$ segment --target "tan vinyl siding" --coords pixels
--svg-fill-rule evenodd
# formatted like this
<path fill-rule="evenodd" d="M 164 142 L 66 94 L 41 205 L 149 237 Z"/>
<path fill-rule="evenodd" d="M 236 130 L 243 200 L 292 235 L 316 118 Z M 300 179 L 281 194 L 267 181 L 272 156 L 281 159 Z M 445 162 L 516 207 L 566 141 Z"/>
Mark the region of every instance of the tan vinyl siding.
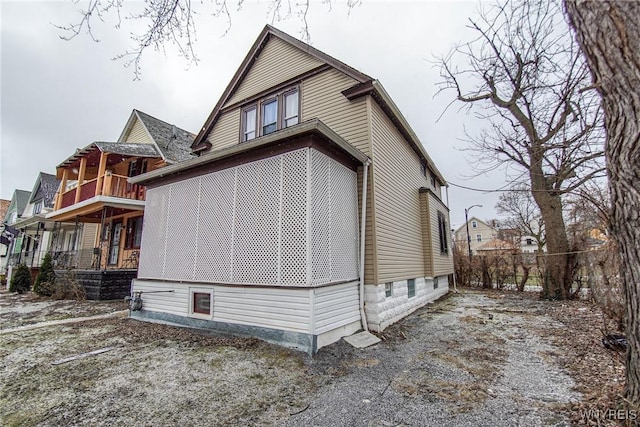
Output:
<path fill-rule="evenodd" d="M 341 92 L 355 85 L 356 81 L 337 70 L 332 68 L 328 70 L 303 81 L 301 90 L 302 96 L 302 121 L 318 118 L 338 134 L 365 154 L 370 155 L 370 140 L 366 97 L 362 97 L 350 102 Z"/>
<path fill-rule="evenodd" d="M 136 118 L 134 123 L 127 137 L 124 141 L 126 143 L 151 143 L 153 142 L 148 134 L 146 129 L 140 120 Z"/>
<path fill-rule="evenodd" d="M 225 107 L 257 94 L 274 86 L 313 69 L 324 63 L 301 50 L 283 41 L 276 37 L 272 37 L 260 53 L 244 79 L 225 105 Z"/>
<path fill-rule="evenodd" d="M 219 117 L 212 130 L 207 137 L 207 141 L 212 144 L 211 151 L 222 149 L 239 143 L 240 127 L 240 109 L 235 109 L 224 113 Z"/>
<path fill-rule="evenodd" d="M 425 271 L 425 276 L 433 276 L 433 238 L 431 213 L 430 204 L 430 194 L 427 192 L 421 192 L 419 195 L 420 203 L 422 228 L 424 265 Z"/>
<path fill-rule="evenodd" d="M 433 269 L 433 277 L 448 275 L 453 273 L 453 262 L 451 237 L 449 232 L 451 223 L 450 222 L 448 210 L 440 200 L 432 194 L 429 194 L 429 208 L 432 237 Z M 442 254 L 440 250 L 438 215 L 438 211 L 445 215 L 447 228 L 446 236 L 448 244 L 448 253 Z"/>
<path fill-rule="evenodd" d="M 375 231 L 374 220 L 374 212 L 372 206 L 373 195 L 372 186 L 372 176 L 370 168 L 368 178 L 367 201 L 365 236 L 365 264 L 364 274 L 365 284 L 377 284 L 378 282 L 377 277 L 375 241 L 374 236 Z M 363 171 L 361 166 L 358 170 L 358 203 L 359 209 L 362 205 L 362 177 Z M 359 226 L 360 228 L 361 218 L 361 213 L 360 209 L 358 215 Z"/>
<path fill-rule="evenodd" d="M 371 102 L 373 160 L 372 171 L 374 175 L 376 244 L 378 267 L 378 283 L 401 280 L 425 276 L 424 253 L 422 241 L 422 226 L 418 188 L 430 185 L 421 170 L 421 161 L 381 109 L 376 102 Z"/>

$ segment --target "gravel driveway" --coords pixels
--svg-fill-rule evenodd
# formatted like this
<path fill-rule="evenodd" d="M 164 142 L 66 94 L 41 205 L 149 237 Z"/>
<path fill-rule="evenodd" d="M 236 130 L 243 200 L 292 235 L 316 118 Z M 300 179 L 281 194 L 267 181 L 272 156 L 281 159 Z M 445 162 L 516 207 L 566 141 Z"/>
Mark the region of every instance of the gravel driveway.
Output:
<path fill-rule="evenodd" d="M 560 351 L 535 331 L 561 326 L 544 314 L 543 302 L 520 295 L 463 291 L 424 308 L 383 332 L 381 344 L 359 351 L 342 342 L 322 349 L 315 358 L 250 339 L 225 337 L 119 318 L 61 326 L 52 326 L 0 335 L 0 425 L 144 425 L 153 426 L 183 425 L 399 426 L 504 426 L 569 425 L 568 403 L 582 396 L 572 391 L 574 382 L 554 364 Z M 105 353 L 53 366 L 52 361 L 106 347 L 114 348 Z"/>
<path fill-rule="evenodd" d="M 531 331 L 540 326 L 554 321 L 541 315 L 540 301 L 525 299 L 515 295 L 486 294 L 472 291 L 464 291 L 423 309 L 385 333 L 389 338 L 380 344 L 365 350 L 354 350 L 342 342 L 318 354 L 311 367 L 320 376 L 329 374 L 306 410 L 289 418 L 288 426 L 326 425 L 337 426 L 512 426 L 516 425 L 529 426 L 570 425 L 569 418 L 562 408 L 573 399 L 581 398 L 572 389 L 573 381 L 549 360 L 556 350 Z"/>

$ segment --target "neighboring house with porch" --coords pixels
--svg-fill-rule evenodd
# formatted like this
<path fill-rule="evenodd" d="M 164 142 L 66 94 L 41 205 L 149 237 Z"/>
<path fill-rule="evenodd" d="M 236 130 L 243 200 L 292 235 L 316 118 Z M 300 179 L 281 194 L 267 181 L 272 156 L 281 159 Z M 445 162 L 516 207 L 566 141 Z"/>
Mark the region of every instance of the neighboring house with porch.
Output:
<path fill-rule="evenodd" d="M 192 134 L 140 111 L 133 110 L 121 135 L 116 142 L 94 142 L 76 152 L 57 166 L 57 176 L 61 181 L 56 198 L 54 211 L 47 215 L 47 219 L 57 222 L 59 231 L 55 244 L 54 259 L 57 268 L 76 268 L 76 278 L 84 285 L 90 299 L 109 299 L 120 298 L 129 294 L 131 279 L 135 277 L 137 272 L 146 195 L 144 186 L 128 183 L 127 178 L 164 167 L 192 157 L 189 147 L 193 141 Z M 79 235 L 88 237 L 79 241 Z"/>
<path fill-rule="evenodd" d="M 16 238 L 10 264 L 14 266 L 20 264 L 24 264 L 30 268 L 32 276 L 36 276 L 45 254 L 49 252 L 54 223 L 45 218 L 46 214 L 53 209 L 55 194 L 60 183 L 53 174 L 40 172 L 37 177 L 21 216 L 10 225 L 20 231 L 20 235 Z"/>
<path fill-rule="evenodd" d="M 129 179 L 129 183 L 147 185 L 147 199 L 138 278 L 133 281 L 135 318 L 250 335 L 314 353 L 320 348 L 364 328 L 379 331 L 427 303 L 447 293 L 453 265 L 449 232 L 449 211 L 445 202 L 446 182 L 422 144 L 380 82 L 268 25 L 250 50 L 191 146 L 200 157 Z"/>
<path fill-rule="evenodd" d="M 29 191 L 15 189 L 8 208 L 3 220 L 3 223 L 13 227 L 14 224 L 22 218 L 22 215 L 31 195 Z M 0 273 L 9 276 L 8 266 L 15 264 L 22 249 L 23 236 L 19 235 L 14 237 L 10 242 L 6 242 L 3 246 L 7 247 L 6 256 L 2 260 Z"/>

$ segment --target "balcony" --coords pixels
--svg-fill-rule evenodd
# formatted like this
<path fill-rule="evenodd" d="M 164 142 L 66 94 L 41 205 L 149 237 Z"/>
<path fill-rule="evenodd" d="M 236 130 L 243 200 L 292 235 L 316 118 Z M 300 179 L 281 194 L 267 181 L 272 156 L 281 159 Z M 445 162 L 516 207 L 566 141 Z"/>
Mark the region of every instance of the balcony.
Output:
<path fill-rule="evenodd" d="M 59 205 L 56 206 L 56 210 L 65 208 L 100 195 L 135 200 L 145 201 L 145 187 L 137 184 L 128 184 L 126 176 L 111 174 L 107 173 L 103 177 L 99 177 L 86 181 L 80 185 L 64 192 L 59 199 Z"/>

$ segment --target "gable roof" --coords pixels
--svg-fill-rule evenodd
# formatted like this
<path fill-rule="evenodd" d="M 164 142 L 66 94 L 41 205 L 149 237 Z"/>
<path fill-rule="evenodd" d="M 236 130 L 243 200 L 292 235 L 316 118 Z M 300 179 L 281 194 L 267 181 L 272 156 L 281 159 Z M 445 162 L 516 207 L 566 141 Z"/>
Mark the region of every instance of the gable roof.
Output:
<path fill-rule="evenodd" d="M 138 120 L 144 127 L 150 139 L 160 155 L 167 163 L 174 163 L 189 159 L 193 156 L 190 148 L 195 136 L 191 133 L 174 125 L 168 123 L 134 108 L 118 140 L 120 144 L 126 140 L 134 125 Z"/>
<path fill-rule="evenodd" d="M 383 87 L 378 81 L 367 75 L 319 50 L 269 25 L 266 25 L 244 59 L 193 142 L 191 148 L 195 154 L 211 148 L 206 139 L 209 133 L 213 128 L 223 109 L 248 73 L 257 58 L 269 40 L 274 37 L 279 39 L 301 50 L 324 63 L 324 67 L 332 67 L 340 71 L 358 82 L 355 86 L 342 93 L 350 100 L 366 95 L 371 95 L 402 134 L 416 153 L 436 176 L 442 185 L 447 185 L 446 181 L 435 165 L 422 144 L 396 105 Z"/>
<path fill-rule="evenodd" d="M 96 141 L 81 149 L 76 150 L 74 154 L 58 165 L 57 168 L 62 168 L 70 166 L 84 156 L 92 151 L 97 150 L 114 154 L 118 154 L 127 156 L 144 157 L 161 157 L 160 153 L 153 144 L 143 143 L 104 142 Z"/>
<path fill-rule="evenodd" d="M 15 189 L 9 207 L 5 215 L 4 220 L 7 221 L 9 220 L 8 215 L 11 212 L 17 212 L 17 216 L 21 217 L 28 202 L 31 194 L 31 192 L 24 190 L 19 190 Z"/>
<path fill-rule="evenodd" d="M 466 224 L 471 224 L 473 220 L 474 221 L 478 221 L 476 222 L 481 223 L 484 225 L 488 228 L 495 230 L 495 228 L 490 225 L 486 222 L 474 216 L 473 216 L 468 219 L 468 221 L 464 223 L 460 226 L 453 232 L 457 234 L 460 231 L 464 229 L 466 230 Z"/>
<path fill-rule="evenodd" d="M 48 208 L 52 208 L 54 204 L 55 195 L 59 187 L 60 182 L 55 175 L 42 172 L 40 172 L 34 186 L 29 198 L 29 203 L 33 203 L 42 196 L 44 206 Z"/>

